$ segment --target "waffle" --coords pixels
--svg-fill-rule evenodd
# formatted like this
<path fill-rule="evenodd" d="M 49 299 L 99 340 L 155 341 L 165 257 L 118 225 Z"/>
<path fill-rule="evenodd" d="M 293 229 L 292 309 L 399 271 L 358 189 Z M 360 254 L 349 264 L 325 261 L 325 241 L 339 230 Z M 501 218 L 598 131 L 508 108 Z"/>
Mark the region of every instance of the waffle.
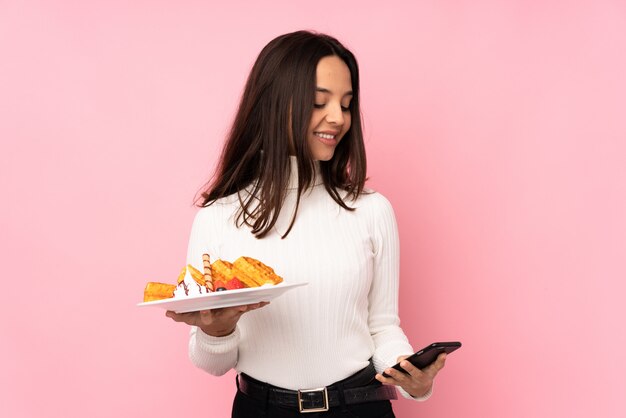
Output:
<path fill-rule="evenodd" d="M 196 269 L 190 264 L 188 264 L 187 267 L 192 277 L 196 283 L 200 286 L 205 286 L 206 282 L 204 276 L 200 271 Z"/>
<path fill-rule="evenodd" d="M 174 292 L 176 288 L 176 285 L 160 283 L 156 282 L 148 282 L 145 288 L 144 293 L 144 302 L 165 299 L 174 297 Z"/>
<path fill-rule="evenodd" d="M 211 269 L 213 277 L 214 282 L 220 281 L 225 283 L 234 277 L 232 269 L 233 265 L 230 262 L 219 259 L 212 264 Z"/>
<path fill-rule="evenodd" d="M 185 281 L 184 281 L 186 274 L 186 267 L 183 267 L 177 279 L 177 285 L 178 287 L 182 287 L 185 293 L 185 295 L 188 295 L 189 291 L 188 287 Z"/>
<path fill-rule="evenodd" d="M 178 278 L 177 279 L 177 284 L 180 285 L 182 284 L 180 283 L 184 283 L 184 279 L 186 274 L 186 267 L 183 267 L 183 268 L 179 274 Z"/>
<path fill-rule="evenodd" d="M 233 264 L 233 274 L 248 286 L 251 287 L 261 286 L 265 284 L 278 284 L 283 280 L 280 276 L 276 275 L 273 269 L 254 258 L 241 256 Z"/>

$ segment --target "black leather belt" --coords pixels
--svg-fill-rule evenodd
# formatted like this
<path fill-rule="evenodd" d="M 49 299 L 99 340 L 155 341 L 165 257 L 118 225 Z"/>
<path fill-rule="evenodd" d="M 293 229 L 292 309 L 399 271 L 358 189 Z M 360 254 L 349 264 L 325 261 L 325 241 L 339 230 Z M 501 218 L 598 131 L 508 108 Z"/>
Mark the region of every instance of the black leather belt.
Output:
<path fill-rule="evenodd" d="M 397 399 L 395 387 L 384 385 L 373 379 L 375 372 L 372 362 L 369 366 L 350 377 L 326 387 L 311 389 L 291 390 L 278 387 L 259 381 L 243 373 L 239 374 L 237 378 L 238 387 L 240 391 L 254 399 L 278 406 L 296 408 L 302 413 L 327 411 L 332 407 L 340 406 L 342 399 L 345 404 L 354 404 L 375 401 Z"/>

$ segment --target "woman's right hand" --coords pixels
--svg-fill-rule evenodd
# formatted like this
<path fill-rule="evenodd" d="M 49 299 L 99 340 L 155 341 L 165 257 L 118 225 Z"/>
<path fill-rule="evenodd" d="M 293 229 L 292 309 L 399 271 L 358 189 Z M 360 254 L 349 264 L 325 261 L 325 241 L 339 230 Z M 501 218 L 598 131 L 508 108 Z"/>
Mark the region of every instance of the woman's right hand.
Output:
<path fill-rule="evenodd" d="M 185 313 L 177 313 L 173 311 L 167 311 L 166 316 L 177 322 L 182 322 L 192 326 L 196 326 L 202 330 L 205 334 L 217 337 L 221 337 L 226 336 L 234 332 L 237 322 L 244 313 L 266 306 L 270 302 L 260 302 L 260 303 L 231 307 Z"/>

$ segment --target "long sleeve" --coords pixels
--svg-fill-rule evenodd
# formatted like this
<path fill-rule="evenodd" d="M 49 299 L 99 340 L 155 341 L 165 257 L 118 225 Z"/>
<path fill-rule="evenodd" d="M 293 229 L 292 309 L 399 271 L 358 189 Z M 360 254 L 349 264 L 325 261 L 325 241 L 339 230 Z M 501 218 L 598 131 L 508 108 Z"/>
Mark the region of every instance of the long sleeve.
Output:
<path fill-rule="evenodd" d="M 397 225 L 393 209 L 389 201 L 380 194 L 374 207 L 375 213 L 370 224 L 373 229 L 372 240 L 374 255 L 374 267 L 372 284 L 369 294 L 369 326 L 375 346 L 375 351 L 373 359 L 376 370 L 380 373 L 385 369 L 397 363 L 397 357 L 404 355 L 411 355 L 414 351 L 403 331 L 400 327 L 400 321 L 398 313 L 399 277 L 399 237 Z M 427 399 L 431 396 L 431 391 L 419 398 L 414 398 L 400 387 L 397 388 L 405 398 L 421 401 Z"/>
<path fill-rule="evenodd" d="M 197 367 L 202 369 L 215 376 L 221 376 L 236 366 L 237 359 L 237 348 L 240 335 L 238 327 L 231 335 L 223 337 L 214 337 L 206 334 L 196 327 L 191 327 L 189 345 L 189 357 L 192 363 Z"/>
<path fill-rule="evenodd" d="M 413 349 L 400 327 L 400 320 L 398 314 L 399 272 L 399 240 L 397 227 L 393 210 L 386 199 L 379 195 L 376 205 L 372 205 L 373 213 L 370 214 L 373 231 L 372 236 L 372 244 L 374 255 L 372 284 L 369 293 L 369 328 L 375 345 L 374 364 L 378 372 L 394 364 L 398 356 L 413 354 Z"/>
<path fill-rule="evenodd" d="M 221 376 L 236 366 L 238 354 L 238 346 L 240 338 L 240 333 L 238 326 L 233 333 L 224 337 L 214 337 L 206 334 L 196 327 L 191 327 L 189 343 L 189 358 L 195 366 L 204 370 L 213 375 Z M 219 244 L 221 236 L 217 215 L 223 208 L 219 205 L 214 205 L 200 210 L 195 217 L 190 235 L 187 258 L 187 263 L 201 268 L 202 253 L 216 254 L 219 250 Z"/>

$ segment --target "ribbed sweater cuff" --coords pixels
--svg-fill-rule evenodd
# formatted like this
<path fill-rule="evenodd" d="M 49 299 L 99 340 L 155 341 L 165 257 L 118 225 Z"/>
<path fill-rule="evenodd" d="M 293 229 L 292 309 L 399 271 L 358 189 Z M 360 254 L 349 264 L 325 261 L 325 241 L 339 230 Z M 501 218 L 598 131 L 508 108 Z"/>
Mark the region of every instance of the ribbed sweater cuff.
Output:
<path fill-rule="evenodd" d="M 236 327 L 234 332 L 226 336 L 220 337 L 211 336 L 205 333 L 199 328 L 196 330 L 196 344 L 199 351 L 209 354 L 222 354 L 230 352 L 237 349 L 240 337 L 239 327 Z"/>
<path fill-rule="evenodd" d="M 399 343 L 389 343 L 377 348 L 373 359 L 374 363 L 375 369 L 380 373 L 387 368 L 396 364 L 398 357 L 404 355 L 409 356 L 414 353 L 412 347 L 407 343 L 401 342 Z"/>
<path fill-rule="evenodd" d="M 425 394 L 420 397 L 414 397 L 412 396 L 401 387 L 397 386 L 398 391 L 402 394 L 402 396 L 408 399 L 411 399 L 416 401 L 421 402 L 425 401 L 431 397 L 433 392 L 433 389 L 432 385 L 431 388 Z"/>

